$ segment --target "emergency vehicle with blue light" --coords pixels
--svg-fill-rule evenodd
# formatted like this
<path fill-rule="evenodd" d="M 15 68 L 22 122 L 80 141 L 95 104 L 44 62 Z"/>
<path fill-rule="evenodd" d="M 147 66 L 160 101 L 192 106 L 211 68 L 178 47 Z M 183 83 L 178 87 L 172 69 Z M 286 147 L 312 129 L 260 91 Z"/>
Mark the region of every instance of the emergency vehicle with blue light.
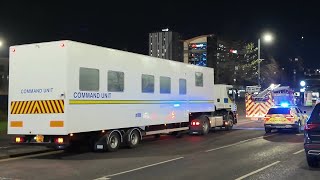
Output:
<path fill-rule="evenodd" d="M 267 113 L 270 108 L 281 103 L 288 103 L 292 105 L 295 105 L 294 91 L 288 86 L 281 86 L 281 84 L 271 84 L 269 87 L 261 91 L 259 86 L 248 86 L 246 89 L 245 101 L 246 109 L 246 117 L 251 119 L 254 120 L 263 120 L 264 117 Z"/>
<path fill-rule="evenodd" d="M 186 131 L 192 134 L 207 134 L 211 128 L 220 127 L 231 129 L 237 122 L 233 86 L 214 83 L 214 72 L 212 68 L 198 66 L 107 48 L 66 40 L 62 41 L 47 42 L 19 45 L 10 47 L 8 130 L 8 134 L 16 135 L 15 144 L 39 144 L 57 148 L 66 148 L 81 142 L 85 142 L 94 150 L 101 150 L 116 151 L 121 143 L 131 148 L 137 146 L 144 136 L 166 134 L 174 134 L 179 135 Z"/>
<path fill-rule="evenodd" d="M 296 131 L 297 133 L 301 133 L 301 129 L 304 125 L 308 117 L 305 113 L 307 112 L 302 112 L 300 108 L 296 106 L 293 106 L 286 102 L 284 102 L 277 106 L 275 106 L 270 108 L 264 118 L 264 123 L 265 131 L 266 133 L 270 133 L 273 129 L 290 129 Z"/>

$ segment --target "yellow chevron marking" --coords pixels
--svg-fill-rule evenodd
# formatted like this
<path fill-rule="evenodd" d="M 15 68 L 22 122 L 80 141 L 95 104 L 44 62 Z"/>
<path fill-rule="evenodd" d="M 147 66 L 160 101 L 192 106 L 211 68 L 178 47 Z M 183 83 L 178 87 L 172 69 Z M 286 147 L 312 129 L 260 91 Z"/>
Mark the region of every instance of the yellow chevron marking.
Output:
<path fill-rule="evenodd" d="M 50 100 L 50 102 L 54 110 L 54 113 L 58 113 L 57 110 L 56 106 L 54 102 L 54 100 Z"/>

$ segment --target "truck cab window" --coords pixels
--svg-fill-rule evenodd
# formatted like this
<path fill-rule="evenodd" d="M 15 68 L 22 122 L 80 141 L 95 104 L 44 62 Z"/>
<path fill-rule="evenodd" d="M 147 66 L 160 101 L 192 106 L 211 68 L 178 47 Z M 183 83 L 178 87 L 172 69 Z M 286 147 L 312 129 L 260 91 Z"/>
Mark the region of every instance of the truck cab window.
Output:
<path fill-rule="evenodd" d="M 227 88 L 228 96 L 232 101 L 234 101 L 237 95 L 237 90 L 233 88 Z"/>

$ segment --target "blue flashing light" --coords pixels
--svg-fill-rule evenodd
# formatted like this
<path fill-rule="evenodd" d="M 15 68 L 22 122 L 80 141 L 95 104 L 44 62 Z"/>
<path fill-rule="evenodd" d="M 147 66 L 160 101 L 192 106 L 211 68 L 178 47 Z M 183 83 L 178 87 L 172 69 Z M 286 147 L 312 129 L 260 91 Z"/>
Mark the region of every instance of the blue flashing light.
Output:
<path fill-rule="evenodd" d="M 180 104 L 174 104 L 174 107 L 180 107 Z"/>
<path fill-rule="evenodd" d="M 280 104 L 282 105 L 280 106 L 284 107 L 288 107 L 290 105 L 288 103 L 284 102 Z"/>

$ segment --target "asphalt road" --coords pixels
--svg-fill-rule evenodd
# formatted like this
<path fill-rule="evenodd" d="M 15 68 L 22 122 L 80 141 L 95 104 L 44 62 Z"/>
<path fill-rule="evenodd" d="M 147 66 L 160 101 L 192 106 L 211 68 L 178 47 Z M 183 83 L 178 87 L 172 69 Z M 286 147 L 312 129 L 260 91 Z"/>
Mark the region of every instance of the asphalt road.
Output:
<path fill-rule="evenodd" d="M 150 179 L 154 180 L 161 179 L 211 179 L 309 179 L 319 179 L 320 169 L 310 169 L 307 165 L 303 148 L 303 134 L 298 135 L 290 132 L 274 132 L 270 134 L 265 134 L 259 122 L 240 121 L 238 128 L 228 132 L 219 130 L 206 136 L 191 136 L 187 135 L 181 138 L 177 138 L 170 136 L 163 136 L 159 139 L 149 138 L 143 141 L 141 145 L 134 149 L 129 149 L 123 148 L 116 152 L 112 153 L 93 153 L 84 151 L 75 153 L 58 152 L 48 155 L 39 155 L 31 157 L 24 157 L 11 160 L 0 160 L 0 180 L 5 179 L 42 179 L 86 179 L 90 180 L 97 179 L 110 179 L 114 180 L 119 179 L 138 179 L 136 180 Z"/>

